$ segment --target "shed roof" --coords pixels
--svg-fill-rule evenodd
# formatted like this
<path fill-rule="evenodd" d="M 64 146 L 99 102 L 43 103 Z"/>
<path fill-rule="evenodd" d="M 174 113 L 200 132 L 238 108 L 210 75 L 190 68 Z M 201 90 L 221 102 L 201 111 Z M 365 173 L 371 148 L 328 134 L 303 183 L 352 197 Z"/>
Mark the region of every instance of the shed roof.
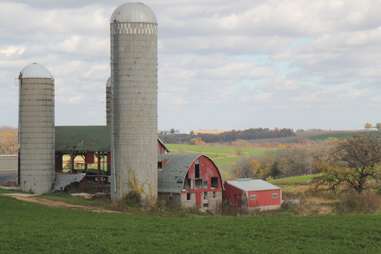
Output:
<path fill-rule="evenodd" d="M 279 189 L 281 188 L 270 183 L 260 179 L 240 178 L 241 179 L 231 180 L 227 181 L 228 184 L 233 186 L 244 191 L 255 191 L 272 190 Z"/>
<path fill-rule="evenodd" d="M 178 193 L 182 191 L 184 185 L 184 181 L 190 165 L 202 155 L 198 154 L 167 154 L 162 156 L 165 161 L 162 169 L 158 172 L 158 191 L 161 192 Z"/>
<path fill-rule="evenodd" d="M 160 138 L 158 138 L 158 143 L 163 147 L 165 151 L 170 152 L 170 150 L 168 148 Z"/>
<path fill-rule="evenodd" d="M 73 152 L 71 151 L 80 152 L 110 152 L 110 134 L 108 126 L 56 126 L 55 129 L 56 133 L 55 148 L 57 152 Z"/>

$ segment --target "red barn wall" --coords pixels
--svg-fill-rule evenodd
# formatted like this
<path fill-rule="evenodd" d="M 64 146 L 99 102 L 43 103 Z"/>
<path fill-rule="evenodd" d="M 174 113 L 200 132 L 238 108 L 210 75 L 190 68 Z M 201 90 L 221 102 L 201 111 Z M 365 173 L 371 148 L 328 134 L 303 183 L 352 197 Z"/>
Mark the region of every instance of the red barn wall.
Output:
<path fill-rule="evenodd" d="M 248 194 L 248 206 L 249 208 L 265 206 L 277 206 L 281 205 L 281 192 L 278 188 L 274 190 L 256 191 L 249 191 Z M 273 193 L 277 193 L 277 198 L 273 200 Z M 252 194 L 253 195 L 257 195 L 255 200 L 251 199 Z"/>
<path fill-rule="evenodd" d="M 165 154 L 168 152 L 165 146 L 159 141 L 157 142 L 158 144 L 158 151 L 160 155 Z"/>
<path fill-rule="evenodd" d="M 241 204 L 242 196 L 244 192 L 241 190 L 233 186 L 226 183 L 225 182 L 224 189 L 224 200 L 226 200 L 229 204 L 231 207 L 240 208 L 241 206 Z"/>

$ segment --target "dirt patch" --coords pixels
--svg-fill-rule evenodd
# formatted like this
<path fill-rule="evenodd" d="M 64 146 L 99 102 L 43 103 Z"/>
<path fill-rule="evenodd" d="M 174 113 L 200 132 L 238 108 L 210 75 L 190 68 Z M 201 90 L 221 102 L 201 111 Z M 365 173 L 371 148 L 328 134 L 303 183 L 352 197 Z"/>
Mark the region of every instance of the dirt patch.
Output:
<path fill-rule="evenodd" d="M 50 200 L 37 195 L 32 194 L 14 193 L 7 193 L 9 194 L 4 194 L 2 195 L 12 197 L 18 200 L 37 204 L 44 205 L 50 207 L 55 207 L 71 209 L 78 209 L 99 213 L 121 213 L 118 211 L 110 210 L 102 208 L 89 206 L 71 204 L 61 201 Z"/>

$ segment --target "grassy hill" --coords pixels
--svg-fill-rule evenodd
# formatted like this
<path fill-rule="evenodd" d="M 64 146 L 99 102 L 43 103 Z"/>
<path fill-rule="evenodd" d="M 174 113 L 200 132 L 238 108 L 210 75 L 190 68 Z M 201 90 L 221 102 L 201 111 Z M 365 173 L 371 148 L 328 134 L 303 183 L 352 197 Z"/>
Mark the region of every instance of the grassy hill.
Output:
<path fill-rule="evenodd" d="M 261 157 L 269 153 L 275 152 L 277 150 L 275 148 L 271 148 L 247 146 L 237 146 L 218 144 L 195 145 L 181 144 L 169 144 L 168 147 L 171 152 L 176 153 L 201 153 L 206 155 L 213 159 L 222 172 L 225 177 L 229 177 L 229 171 L 236 161 L 240 159 L 243 156 L 250 156 Z"/>
<path fill-rule="evenodd" d="M 198 215 L 176 216 L 161 216 L 144 213 L 140 214 L 103 214 L 57 208 L 49 208 L 0 196 L 0 253 L 14 254 L 25 253 L 31 254 L 60 253 L 102 254 L 107 253 L 245 253 L 354 253 L 381 253 L 381 215 L 310 216 L 306 217 L 300 217 L 282 214 L 272 215 L 231 217 L 227 216 L 202 216 Z"/>
<path fill-rule="evenodd" d="M 306 132 L 298 133 L 296 137 L 308 139 L 312 141 L 323 141 L 335 139 L 344 139 L 352 137 L 353 135 L 360 134 L 365 132 L 367 131 L 304 131 Z"/>

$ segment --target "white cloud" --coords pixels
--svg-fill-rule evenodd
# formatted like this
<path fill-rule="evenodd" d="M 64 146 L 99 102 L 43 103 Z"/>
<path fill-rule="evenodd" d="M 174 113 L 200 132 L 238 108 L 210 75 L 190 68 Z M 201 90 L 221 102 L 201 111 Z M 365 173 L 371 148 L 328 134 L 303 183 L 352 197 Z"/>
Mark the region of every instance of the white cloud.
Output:
<path fill-rule="evenodd" d="M 11 46 L 8 46 L 4 47 L 0 47 L 0 55 L 2 55 L 6 57 L 15 57 L 23 55 L 24 51 L 25 53 L 25 48 L 23 47 Z"/>
<path fill-rule="evenodd" d="M 155 10 L 159 21 L 159 112 L 161 128 L 177 128 L 186 130 L 204 128 L 290 127 L 354 128 L 363 126 L 363 121 L 379 121 L 380 86 L 381 50 L 381 2 L 377 0 L 322 0 L 318 1 L 302 0 L 242 0 L 238 1 L 216 0 L 185 0 L 181 1 L 165 0 L 148 0 L 147 4 Z M 66 1 L 30 0 L 0 2 L 0 92 L 5 99 L 0 101 L 0 119 L 0 125 L 17 124 L 17 96 L 16 77 L 21 68 L 31 62 L 39 62 L 45 65 L 56 77 L 57 122 L 67 124 L 104 124 L 104 86 L 109 75 L 109 18 L 115 6 L 125 1 L 117 0 L 112 3 L 99 0 Z M 78 114 L 79 107 L 86 114 Z"/>

